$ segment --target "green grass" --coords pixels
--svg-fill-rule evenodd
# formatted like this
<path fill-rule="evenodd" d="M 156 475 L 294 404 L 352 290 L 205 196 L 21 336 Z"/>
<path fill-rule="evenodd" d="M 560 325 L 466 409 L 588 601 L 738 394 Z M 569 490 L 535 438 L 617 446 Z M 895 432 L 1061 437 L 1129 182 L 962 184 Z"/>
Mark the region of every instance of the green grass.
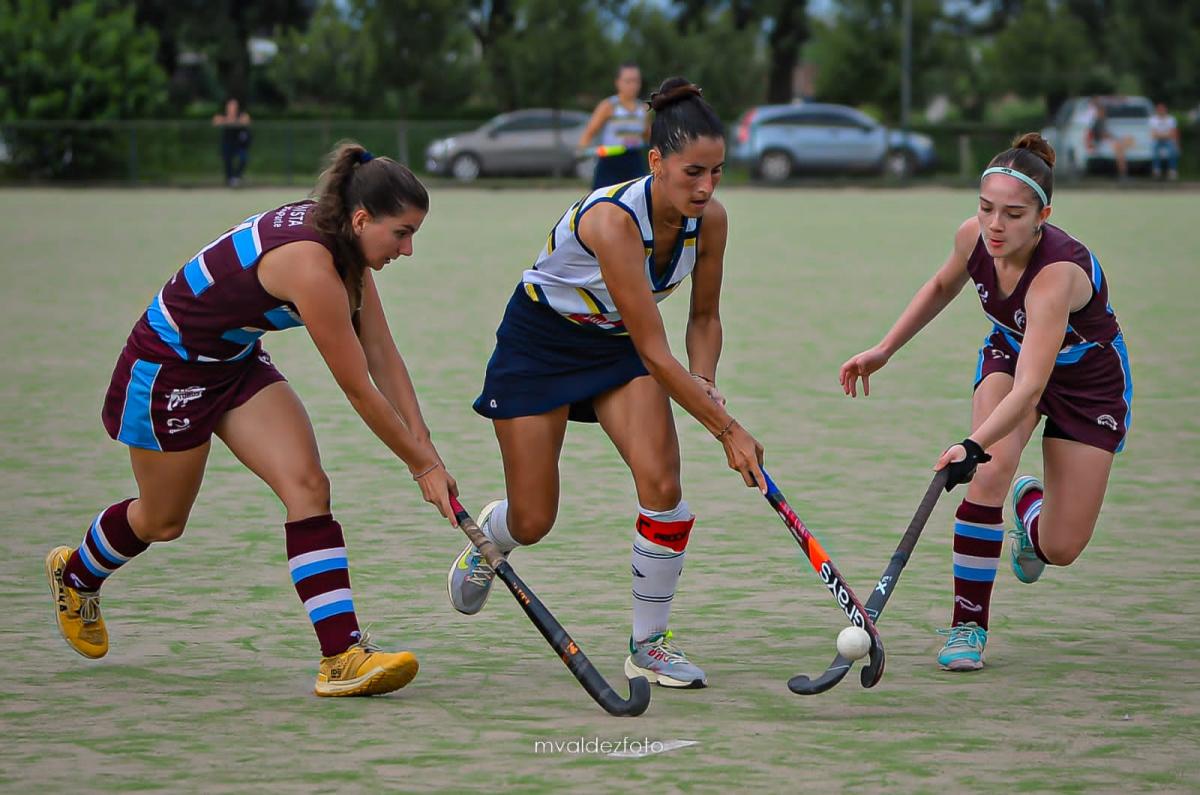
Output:
<path fill-rule="evenodd" d="M 125 451 L 104 434 L 97 415 L 115 358 L 131 324 L 173 269 L 233 221 L 296 196 L 279 191 L 0 191 L 4 379 L 0 383 L 0 530 L 7 546 L 0 567 L 7 647 L 0 784 L 5 790 L 296 791 L 330 788 L 434 791 L 652 788 L 656 791 L 1190 791 L 1200 786 L 1196 536 L 1200 522 L 1198 356 L 1194 342 L 1200 193 L 1060 192 L 1055 219 L 1098 252 L 1129 343 L 1137 386 L 1134 434 L 1116 466 L 1094 541 L 1078 563 L 1026 588 L 1002 569 L 995 598 L 988 670 L 971 676 L 938 673 L 932 661 L 950 606 L 950 521 L 958 495 L 942 500 L 881 624 L 889 649 L 888 673 L 877 689 L 862 690 L 854 674 L 832 692 L 808 700 L 787 693 L 786 678 L 823 669 L 843 621 L 769 507 L 725 468 L 720 448 L 694 421 L 679 415 L 686 495 L 699 518 L 673 621 L 682 642 L 711 675 L 706 692 L 656 692 L 648 714 L 637 720 L 611 719 L 589 700 L 505 593 L 472 619 L 447 606 L 443 574 L 463 540 L 423 504 L 406 471 L 353 415 L 303 331 L 271 336 L 266 343 L 311 413 L 351 552 L 358 613 L 386 645 L 411 647 L 423 664 L 419 677 L 398 695 L 372 700 L 325 701 L 310 696 L 317 648 L 285 571 L 280 505 L 218 444 L 185 538 L 150 550 L 104 589 L 113 651 L 97 664 L 73 655 L 56 635 L 40 565 L 49 546 L 77 542 L 93 513 L 133 489 Z M 726 343 L 719 376 L 732 410 L 765 444 L 773 475 L 862 596 L 882 569 L 925 486 L 936 454 L 966 431 L 975 351 L 987 325 L 966 294 L 875 378 L 870 400 L 842 398 L 835 377 L 841 361 L 875 341 L 949 249 L 952 231 L 973 208 L 970 191 L 745 191 L 723 193 L 732 220 L 723 307 Z M 418 384 L 427 418 L 469 504 L 476 508 L 503 488 L 491 426 L 470 411 L 504 301 L 573 191 L 455 191 L 436 194 L 413 259 L 393 263 L 380 281 L 395 334 Z M 619 680 L 628 620 L 628 562 L 634 495 L 626 470 L 598 428 L 572 426 L 562 460 L 563 500 L 556 532 L 513 562 L 605 674 Z M 697 739 L 698 745 L 639 760 L 533 753 L 534 740 Z M 686 297 L 662 305 L 677 350 L 681 351 Z M 1036 443 L 1023 468 L 1041 471 Z"/>

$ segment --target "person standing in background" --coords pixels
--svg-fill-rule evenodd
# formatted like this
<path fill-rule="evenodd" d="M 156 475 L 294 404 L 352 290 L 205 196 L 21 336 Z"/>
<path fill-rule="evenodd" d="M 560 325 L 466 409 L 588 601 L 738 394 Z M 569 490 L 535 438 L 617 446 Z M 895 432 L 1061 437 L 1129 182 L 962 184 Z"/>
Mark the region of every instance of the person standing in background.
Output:
<path fill-rule="evenodd" d="M 583 150 L 599 134 L 599 154 L 594 173 L 593 190 L 643 177 L 648 173 L 644 145 L 649 138 L 649 118 L 646 104 L 639 99 L 642 82 L 640 70 L 636 63 L 626 62 L 619 67 L 615 82 L 617 93 L 601 101 L 595 109 L 578 142 L 578 147 Z"/>
<path fill-rule="evenodd" d="M 239 185 L 248 160 L 248 151 L 251 140 L 250 126 L 251 120 L 250 115 L 241 109 L 239 101 L 231 96 L 226 102 L 224 112 L 213 115 L 212 124 L 221 128 L 221 151 L 224 164 L 226 184 L 232 188 Z"/>

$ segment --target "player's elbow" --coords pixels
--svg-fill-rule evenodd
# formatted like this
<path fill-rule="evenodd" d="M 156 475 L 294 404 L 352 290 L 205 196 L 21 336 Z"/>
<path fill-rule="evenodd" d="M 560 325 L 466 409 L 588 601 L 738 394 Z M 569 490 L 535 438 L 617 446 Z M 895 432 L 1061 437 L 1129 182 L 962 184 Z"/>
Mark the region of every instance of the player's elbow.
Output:
<path fill-rule="evenodd" d="M 721 320 L 718 312 L 711 310 L 700 310 L 689 313 L 688 324 L 688 330 L 719 330 L 721 326 Z"/>
<path fill-rule="evenodd" d="M 338 379 L 339 386 L 355 411 L 362 415 L 367 410 L 370 404 L 370 398 L 375 388 L 365 373 L 360 377 L 345 379 Z"/>
<path fill-rule="evenodd" d="M 1045 381 L 1031 379 L 1027 381 L 1017 378 L 1011 393 L 1011 397 L 1018 402 L 1023 412 L 1035 411 L 1045 389 Z"/>
<path fill-rule="evenodd" d="M 651 376 L 660 382 L 674 360 L 668 349 L 654 346 L 647 350 L 639 349 L 639 356 Z"/>

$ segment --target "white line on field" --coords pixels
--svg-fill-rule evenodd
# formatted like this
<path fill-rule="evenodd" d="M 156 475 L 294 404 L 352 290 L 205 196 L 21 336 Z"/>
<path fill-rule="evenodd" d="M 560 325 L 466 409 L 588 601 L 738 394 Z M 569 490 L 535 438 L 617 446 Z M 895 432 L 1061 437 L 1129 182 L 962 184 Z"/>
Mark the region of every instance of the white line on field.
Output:
<path fill-rule="evenodd" d="M 673 740 L 651 742 L 642 749 L 638 750 L 625 750 L 610 752 L 607 756 L 611 758 L 621 758 L 625 759 L 640 758 L 698 744 L 698 741 L 677 739 Z"/>

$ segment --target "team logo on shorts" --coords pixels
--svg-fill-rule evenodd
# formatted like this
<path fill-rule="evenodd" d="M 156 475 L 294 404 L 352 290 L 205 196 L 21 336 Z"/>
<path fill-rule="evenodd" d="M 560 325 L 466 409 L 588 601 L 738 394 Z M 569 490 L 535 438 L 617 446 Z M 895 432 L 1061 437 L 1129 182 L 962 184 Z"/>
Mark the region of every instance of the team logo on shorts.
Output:
<path fill-rule="evenodd" d="M 1024 326 L 1026 321 L 1026 314 L 1023 309 L 1017 309 L 1014 314 L 1014 322 L 1017 328 L 1021 330 Z"/>
<path fill-rule="evenodd" d="M 189 429 L 190 425 L 190 419 L 186 418 L 168 418 L 167 421 L 168 433 L 175 434 Z"/>
<path fill-rule="evenodd" d="M 1103 414 L 1096 418 L 1096 424 L 1107 427 L 1114 431 L 1118 430 L 1118 424 L 1114 417 L 1108 414 Z"/>
<path fill-rule="evenodd" d="M 185 406 L 189 403 L 201 397 L 205 391 L 205 387 L 195 386 L 190 387 L 173 389 L 170 394 L 168 400 L 167 411 L 172 411 Z"/>

